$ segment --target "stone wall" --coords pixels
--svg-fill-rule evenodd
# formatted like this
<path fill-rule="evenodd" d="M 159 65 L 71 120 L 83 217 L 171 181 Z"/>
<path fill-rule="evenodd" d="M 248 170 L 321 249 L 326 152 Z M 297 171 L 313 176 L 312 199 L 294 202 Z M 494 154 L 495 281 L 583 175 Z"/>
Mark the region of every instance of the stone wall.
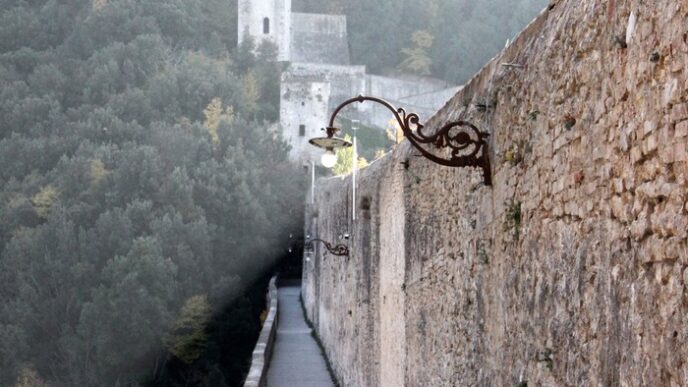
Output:
<path fill-rule="evenodd" d="M 244 387 L 267 387 L 267 372 L 272 354 L 277 331 L 278 319 L 278 301 L 277 278 L 276 276 L 270 280 L 266 297 L 266 305 L 268 312 L 262 326 L 260 334 L 252 355 L 251 367 L 244 383 Z"/>
<path fill-rule="evenodd" d="M 350 65 L 347 27 L 347 20 L 345 15 L 334 15 L 299 13 L 292 13 L 291 61 L 306 63 L 321 63 L 345 65 Z"/>
<path fill-rule="evenodd" d="M 303 294 L 306 309 L 321 338 L 340 382 L 346 386 L 515 386 L 524 380 L 531 386 L 688 386 L 688 32 L 688 3 L 684 0 L 557 0 L 426 123 L 430 129 L 463 117 L 489 133 L 493 187 L 483 186 L 479 170 L 443 168 L 417 156 L 407 142 L 360 173 L 355 221 L 352 217 L 351 179 L 333 178 L 319 181 L 314 204 L 308 209 L 306 232 L 331 242 L 348 233 L 351 256 L 340 258 L 325 254 L 320 246 L 304 259 Z"/>
<path fill-rule="evenodd" d="M 291 146 L 290 155 L 292 159 L 301 161 L 318 160 L 323 152 L 309 144 L 307 140 L 314 137 L 322 137 L 321 128 L 326 126 L 322 123 L 329 119 L 327 115 L 331 89 L 330 84 L 326 79 L 310 76 L 301 76 L 285 73 L 280 84 L 281 99 L 280 108 L 280 124 L 284 140 Z"/>
<path fill-rule="evenodd" d="M 448 101 L 459 89 L 445 82 L 433 78 L 423 77 L 405 77 L 396 74 L 392 77 L 388 76 L 369 75 L 366 80 L 366 89 L 360 94 L 381 97 L 398 106 L 404 106 L 425 117 L 429 117 Z M 374 104 L 363 104 L 360 108 L 362 115 L 361 121 L 365 122 L 370 125 L 385 129 L 389 127 L 390 113 L 388 109 Z"/>

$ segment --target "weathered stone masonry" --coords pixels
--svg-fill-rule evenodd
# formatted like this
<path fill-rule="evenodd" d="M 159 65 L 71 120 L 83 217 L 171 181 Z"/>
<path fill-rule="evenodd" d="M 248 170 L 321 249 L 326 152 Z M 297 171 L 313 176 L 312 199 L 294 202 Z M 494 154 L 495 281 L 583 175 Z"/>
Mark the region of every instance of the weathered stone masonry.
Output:
<path fill-rule="evenodd" d="M 427 123 L 431 129 L 462 116 L 489 132 L 494 187 L 484 187 L 478 170 L 444 168 L 417 156 L 407 143 L 360 173 L 357 221 L 351 221 L 351 180 L 337 178 L 319 181 L 315 205 L 308 210 L 307 232 L 327 240 L 336 240 L 341 233 L 350 233 L 351 257 L 324 256 L 321 248 L 304 261 L 303 300 L 343 386 L 515 386 L 522 380 L 533 386 L 688 386 L 688 0 L 572 0 L 555 2 Z M 409 160 L 408 171 L 401 163 Z"/>

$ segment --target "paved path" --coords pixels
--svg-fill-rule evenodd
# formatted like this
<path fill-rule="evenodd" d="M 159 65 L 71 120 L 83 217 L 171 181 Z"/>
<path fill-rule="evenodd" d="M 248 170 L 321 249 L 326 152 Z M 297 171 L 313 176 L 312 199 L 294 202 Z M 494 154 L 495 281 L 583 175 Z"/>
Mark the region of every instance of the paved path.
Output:
<path fill-rule="evenodd" d="M 304 318 L 299 298 L 300 292 L 300 287 L 291 286 L 278 288 L 279 315 L 276 339 L 268 371 L 267 380 L 268 387 L 334 387 L 327 369 L 326 363 L 316 342 L 311 335 L 311 331 Z"/>

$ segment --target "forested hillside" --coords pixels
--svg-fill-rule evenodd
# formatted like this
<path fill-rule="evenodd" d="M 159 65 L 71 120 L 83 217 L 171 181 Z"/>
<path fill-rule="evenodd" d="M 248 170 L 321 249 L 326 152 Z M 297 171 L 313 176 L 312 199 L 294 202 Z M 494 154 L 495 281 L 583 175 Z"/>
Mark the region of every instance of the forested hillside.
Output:
<path fill-rule="evenodd" d="M 506 40 L 512 38 L 548 4 L 546 0 L 350 0 L 293 0 L 293 9 L 303 12 L 346 14 L 348 18 L 348 30 L 353 63 L 367 65 L 371 72 L 378 73 L 394 69 L 424 75 L 430 75 L 457 84 L 462 84 L 474 74 L 505 45 Z"/>
<path fill-rule="evenodd" d="M 287 162 L 287 146 L 267 126 L 278 117 L 279 70 L 273 62 L 274 48 L 264 46 L 254 58 L 248 45 L 236 51 L 236 5 L 224 0 L 0 0 L 0 274 L 0 386 L 118 386 L 161 380 L 165 362 L 201 365 L 157 385 L 234 385 L 239 384 L 205 354 L 232 359 L 234 347 L 209 347 L 206 325 L 232 301 L 247 315 L 226 315 L 212 328 L 224 332 L 254 332 L 249 301 L 235 298 L 280 256 L 290 233 L 301 228 L 302 173 Z M 239 376 L 246 362 L 234 358 Z"/>

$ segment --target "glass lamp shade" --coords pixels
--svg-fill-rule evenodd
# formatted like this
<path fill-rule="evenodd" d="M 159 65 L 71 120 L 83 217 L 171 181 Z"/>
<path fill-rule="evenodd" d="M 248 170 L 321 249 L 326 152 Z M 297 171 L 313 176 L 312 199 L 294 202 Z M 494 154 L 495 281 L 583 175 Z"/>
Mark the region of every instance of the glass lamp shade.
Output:
<path fill-rule="evenodd" d="M 322 155 L 321 160 L 322 165 L 326 168 L 330 168 L 334 167 L 337 161 L 337 157 L 334 151 L 332 150 L 328 150 L 327 152 Z"/>

